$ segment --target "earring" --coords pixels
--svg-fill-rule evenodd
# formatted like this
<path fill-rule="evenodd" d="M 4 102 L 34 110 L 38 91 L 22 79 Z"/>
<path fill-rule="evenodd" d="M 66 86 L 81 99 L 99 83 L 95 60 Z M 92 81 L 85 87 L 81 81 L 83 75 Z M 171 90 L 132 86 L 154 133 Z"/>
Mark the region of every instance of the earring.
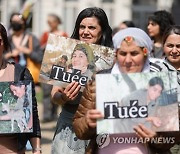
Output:
<path fill-rule="evenodd" d="M 143 51 L 144 56 L 147 56 L 148 52 L 147 47 L 146 49 L 144 46 Z"/>

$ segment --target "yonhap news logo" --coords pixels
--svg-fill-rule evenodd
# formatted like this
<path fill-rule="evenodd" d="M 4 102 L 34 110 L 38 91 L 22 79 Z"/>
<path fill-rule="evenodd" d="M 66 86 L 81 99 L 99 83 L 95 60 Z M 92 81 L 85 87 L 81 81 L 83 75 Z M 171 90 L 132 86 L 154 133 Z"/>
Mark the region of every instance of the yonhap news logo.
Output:
<path fill-rule="evenodd" d="M 98 134 L 98 136 L 96 138 L 96 142 L 99 148 L 103 148 L 109 145 L 110 143 L 110 138 L 109 134 L 103 133 L 102 134 Z"/>
<path fill-rule="evenodd" d="M 111 141 L 111 144 L 135 144 L 133 143 L 140 144 L 146 144 L 148 141 L 148 143 L 163 144 L 174 144 L 175 142 L 175 137 L 158 137 L 148 138 L 144 138 L 136 136 L 128 137 L 119 136 L 119 135 L 115 137 L 116 136 L 114 136 L 110 138 L 110 135 L 106 133 L 100 133 L 102 134 L 98 134 L 96 138 L 96 142 L 99 148 L 101 148 L 101 149 L 108 146 L 110 143 Z"/>

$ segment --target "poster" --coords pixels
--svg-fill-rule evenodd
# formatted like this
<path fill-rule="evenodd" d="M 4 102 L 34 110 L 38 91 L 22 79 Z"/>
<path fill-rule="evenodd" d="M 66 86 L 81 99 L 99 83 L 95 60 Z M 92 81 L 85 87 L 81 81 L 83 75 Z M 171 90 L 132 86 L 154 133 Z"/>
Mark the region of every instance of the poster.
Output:
<path fill-rule="evenodd" d="M 0 134 L 17 133 L 24 133 L 33 132 L 33 128 L 32 123 L 33 123 L 32 116 L 32 85 L 30 81 L 21 81 L 17 82 L 0 82 Z"/>
<path fill-rule="evenodd" d="M 88 80 L 91 79 L 93 72 L 99 71 L 105 69 L 111 68 L 113 64 L 114 57 L 115 51 L 114 53 L 114 49 L 103 46 L 93 44 L 89 44 L 81 41 L 52 34 L 50 34 L 45 51 L 41 67 L 39 79 L 39 82 L 41 82 L 53 85 L 58 85 L 62 87 L 66 87 L 67 85 L 73 81 L 77 81 L 82 86 L 80 87 L 84 87 Z"/>
<path fill-rule="evenodd" d="M 139 124 L 142 124 L 151 129 L 155 131 L 179 131 L 178 103 L 177 98 L 177 74 L 174 72 L 158 72 L 154 73 L 143 73 L 117 74 L 96 74 L 96 108 L 102 112 L 105 118 L 97 121 L 97 133 L 108 133 L 112 134 L 121 133 L 134 133 L 133 127 Z"/>

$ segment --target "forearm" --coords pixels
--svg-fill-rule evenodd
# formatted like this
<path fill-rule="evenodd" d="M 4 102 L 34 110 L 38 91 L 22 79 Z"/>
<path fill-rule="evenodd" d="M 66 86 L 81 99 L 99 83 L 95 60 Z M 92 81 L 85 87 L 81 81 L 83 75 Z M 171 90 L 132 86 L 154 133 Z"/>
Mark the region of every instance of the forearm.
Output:
<path fill-rule="evenodd" d="M 41 152 L 41 147 L 40 138 L 38 137 L 34 137 L 30 139 L 30 142 L 32 146 L 32 150 L 33 154 L 40 154 Z"/>

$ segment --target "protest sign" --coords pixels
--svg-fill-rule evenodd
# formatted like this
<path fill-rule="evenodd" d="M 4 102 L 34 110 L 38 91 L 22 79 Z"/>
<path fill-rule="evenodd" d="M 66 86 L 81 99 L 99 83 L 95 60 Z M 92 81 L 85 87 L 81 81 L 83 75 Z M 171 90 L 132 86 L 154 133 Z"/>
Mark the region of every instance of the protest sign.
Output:
<path fill-rule="evenodd" d="M 155 131 L 178 131 L 179 129 L 178 103 L 177 98 L 177 74 L 174 72 L 158 72 L 154 73 L 141 73 L 119 74 L 96 74 L 96 108 L 102 112 L 104 116 L 104 119 L 97 122 L 97 133 L 109 133 L 113 134 L 118 133 L 130 133 L 134 132 L 133 127 L 141 123 L 147 127 Z"/>

